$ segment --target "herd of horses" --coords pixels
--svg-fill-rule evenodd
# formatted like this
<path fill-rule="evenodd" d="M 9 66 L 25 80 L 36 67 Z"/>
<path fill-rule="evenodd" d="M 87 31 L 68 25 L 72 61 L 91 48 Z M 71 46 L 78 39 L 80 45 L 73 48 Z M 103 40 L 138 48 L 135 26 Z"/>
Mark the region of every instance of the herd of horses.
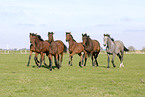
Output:
<path fill-rule="evenodd" d="M 67 48 L 65 44 L 60 40 L 58 40 L 54 41 L 53 34 L 55 33 L 51 32 L 48 32 L 48 40 L 43 40 L 40 35 L 34 34 L 35 33 L 30 33 L 30 53 L 28 62 L 27 66 L 29 66 L 32 53 L 35 52 L 35 56 L 34 58 L 36 65 L 40 68 L 42 64 L 43 60 L 44 61 L 44 65 L 48 66 L 47 65 L 45 62 L 45 53 L 49 60 L 49 64 L 48 68 L 52 71 L 52 56 L 54 56 L 54 58 L 55 66 L 59 69 L 61 68 L 61 64 L 63 60 L 63 54 L 67 52 Z M 69 63 L 67 63 L 71 66 L 73 65 L 72 60 L 73 62 L 73 56 L 74 54 L 78 54 L 80 56 L 80 60 L 79 65 L 80 67 L 85 66 L 86 66 L 87 58 L 87 56 L 91 56 L 92 64 L 92 66 L 98 66 L 98 62 L 97 58 L 100 52 L 100 44 L 97 40 L 93 40 L 86 34 L 82 34 L 82 40 L 83 42 L 78 43 L 76 42 L 71 34 L 71 32 L 66 32 L 66 40 L 69 44 L 69 54 L 70 52 L 69 59 Z M 123 66 L 124 68 L 123 61 L 123 55 L 124 51 L 129 51 L 124 45 L 122 41 L 114 41 L 114 39 L 109 36 L 111 35 L 107 34 L 104 34 L 104 46 L 106 46 L 106 50 L 108 57 L 108 69 L 109 67 L 110 59 L 110 55 L 113 55 L 112 62 L 113 66 L 116 67 L 116 66 L 114 63 L 114 59 L 116 55 L 118 56 L 121 62 L 120 67 Z M 37 57 L 39 53 L 40 55 L 40 62 Z"/>

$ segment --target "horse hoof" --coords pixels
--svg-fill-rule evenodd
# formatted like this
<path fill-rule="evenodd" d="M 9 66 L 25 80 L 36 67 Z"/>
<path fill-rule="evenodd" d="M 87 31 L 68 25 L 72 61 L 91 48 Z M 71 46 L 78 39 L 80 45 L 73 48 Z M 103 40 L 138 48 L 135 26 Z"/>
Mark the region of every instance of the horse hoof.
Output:
<path fill-rule="evenodd" d="M 117 65 L 112 66 L 115 68 L 116 66 Z"/>

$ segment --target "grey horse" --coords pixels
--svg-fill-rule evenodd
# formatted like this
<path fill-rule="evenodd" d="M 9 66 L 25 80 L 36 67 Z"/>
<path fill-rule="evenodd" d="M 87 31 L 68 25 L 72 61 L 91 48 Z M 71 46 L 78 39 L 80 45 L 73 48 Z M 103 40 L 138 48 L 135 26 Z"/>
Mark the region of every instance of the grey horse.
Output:
<path fill-rule="evenodd" d="M 106 46 L 106 50 L 108 57 L 108 67 L 106 68 L 109 68 L 110 59 L 110 55 L 113 55 L 112 61 L 113 67 L 117 67 L 116 66 L 114 63 L 114 59 L 116 55 L 118 56 L 121 62 L 120 66 L 121 67 L 119 68 L 124 67 L 123 62 L 123 57 L 124 51 L 129 51 L 124 45 L 122 41 L 116 40 L 118 41 L 114 41 L 114 39 L 109 36 L 111 35 L 107 34 L 104 34 L 104 46 Z"/>

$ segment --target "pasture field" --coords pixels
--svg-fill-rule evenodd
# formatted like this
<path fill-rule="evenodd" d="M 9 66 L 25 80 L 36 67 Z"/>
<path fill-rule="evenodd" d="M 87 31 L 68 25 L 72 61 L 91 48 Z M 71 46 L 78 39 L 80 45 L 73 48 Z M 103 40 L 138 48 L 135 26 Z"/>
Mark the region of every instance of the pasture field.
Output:
<path fill-rule="evenodd" d="M 87 65 L 86 67 L 79 67 L 78 64 L 80 59 L 78 55 L 75 55 L 73 61 L 73 66 L 68 66 L 69 55 L 65 53 L 62 68 L 59 70 L 53 66 L 55 69 L 54 68 L 52 72 L 48 71 L 50 70 L 44 66 L 39 69 L 37 67 L 34 62 L 33 57 L 34 59 L 34 53 L 33 55 L 29 67 L 26 66 L 28 59 L 29 55 L 27 54 L 0 54 L 0 97 L 145 97 L 145 54 L 125 54 L 124 57 L 124 63 L 125 67 L 123 68 L 119 68 L 119 64 L 120 62 L 118 57 L 116 55 L 115 60 L 116 68 L 113 68 L 112 64 L 110 64 L 110 68 L 109 69 L 105 68 L 107 67 L 107 55 L 105 54 L 100 54 L 98 59 L 99 65 L 99 67 L 92 67 L 90 58 L 88 58 Z M 48 60 L 46 57 L 46 61 Z"/>

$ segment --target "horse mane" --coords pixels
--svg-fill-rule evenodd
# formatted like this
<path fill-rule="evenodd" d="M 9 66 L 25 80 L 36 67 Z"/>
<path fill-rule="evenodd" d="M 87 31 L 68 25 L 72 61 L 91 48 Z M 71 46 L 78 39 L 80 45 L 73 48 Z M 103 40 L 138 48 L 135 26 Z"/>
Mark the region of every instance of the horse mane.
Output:
<path fill-rule="evenodd" d="M 104 34 L 104 36 L 108 36 L 113 42 L 115 40 L 109 36 L 111 35 L 107 34 Z"/>
<path fill-rule="evenodd" d="M 73 36 L 71 34 L 71 32 L 66 32 L 66 34 L 70 34 L 71 38 L 72 36 L 73 41 L 77 42 L 75 41 L 77 40 L 74 40 Z"/>
<path fill-rule="evenodd" d="M 40 37 L 42 36 L 38 35 L 36 36 L 40 39 L 38 40 L 45 41 Z"/>
<path fill-rule="evenodd" d="M 111 40 L 114 41 L 114 39 L 110 37 Z"/>
<path fill-rule="evenodd" d="M 70 34 L 73 40 L 76 42 L 76 40 L 74 40 L 73 36 Z"/>
<path fill-rule="evenodd" d="M 91 38 L 89 37 L 90 36 L 85 33 L 83 36 L 86 36 L 88 41 L 87 41 L 88 43 L 90 39 L 91 41 Z"/>

